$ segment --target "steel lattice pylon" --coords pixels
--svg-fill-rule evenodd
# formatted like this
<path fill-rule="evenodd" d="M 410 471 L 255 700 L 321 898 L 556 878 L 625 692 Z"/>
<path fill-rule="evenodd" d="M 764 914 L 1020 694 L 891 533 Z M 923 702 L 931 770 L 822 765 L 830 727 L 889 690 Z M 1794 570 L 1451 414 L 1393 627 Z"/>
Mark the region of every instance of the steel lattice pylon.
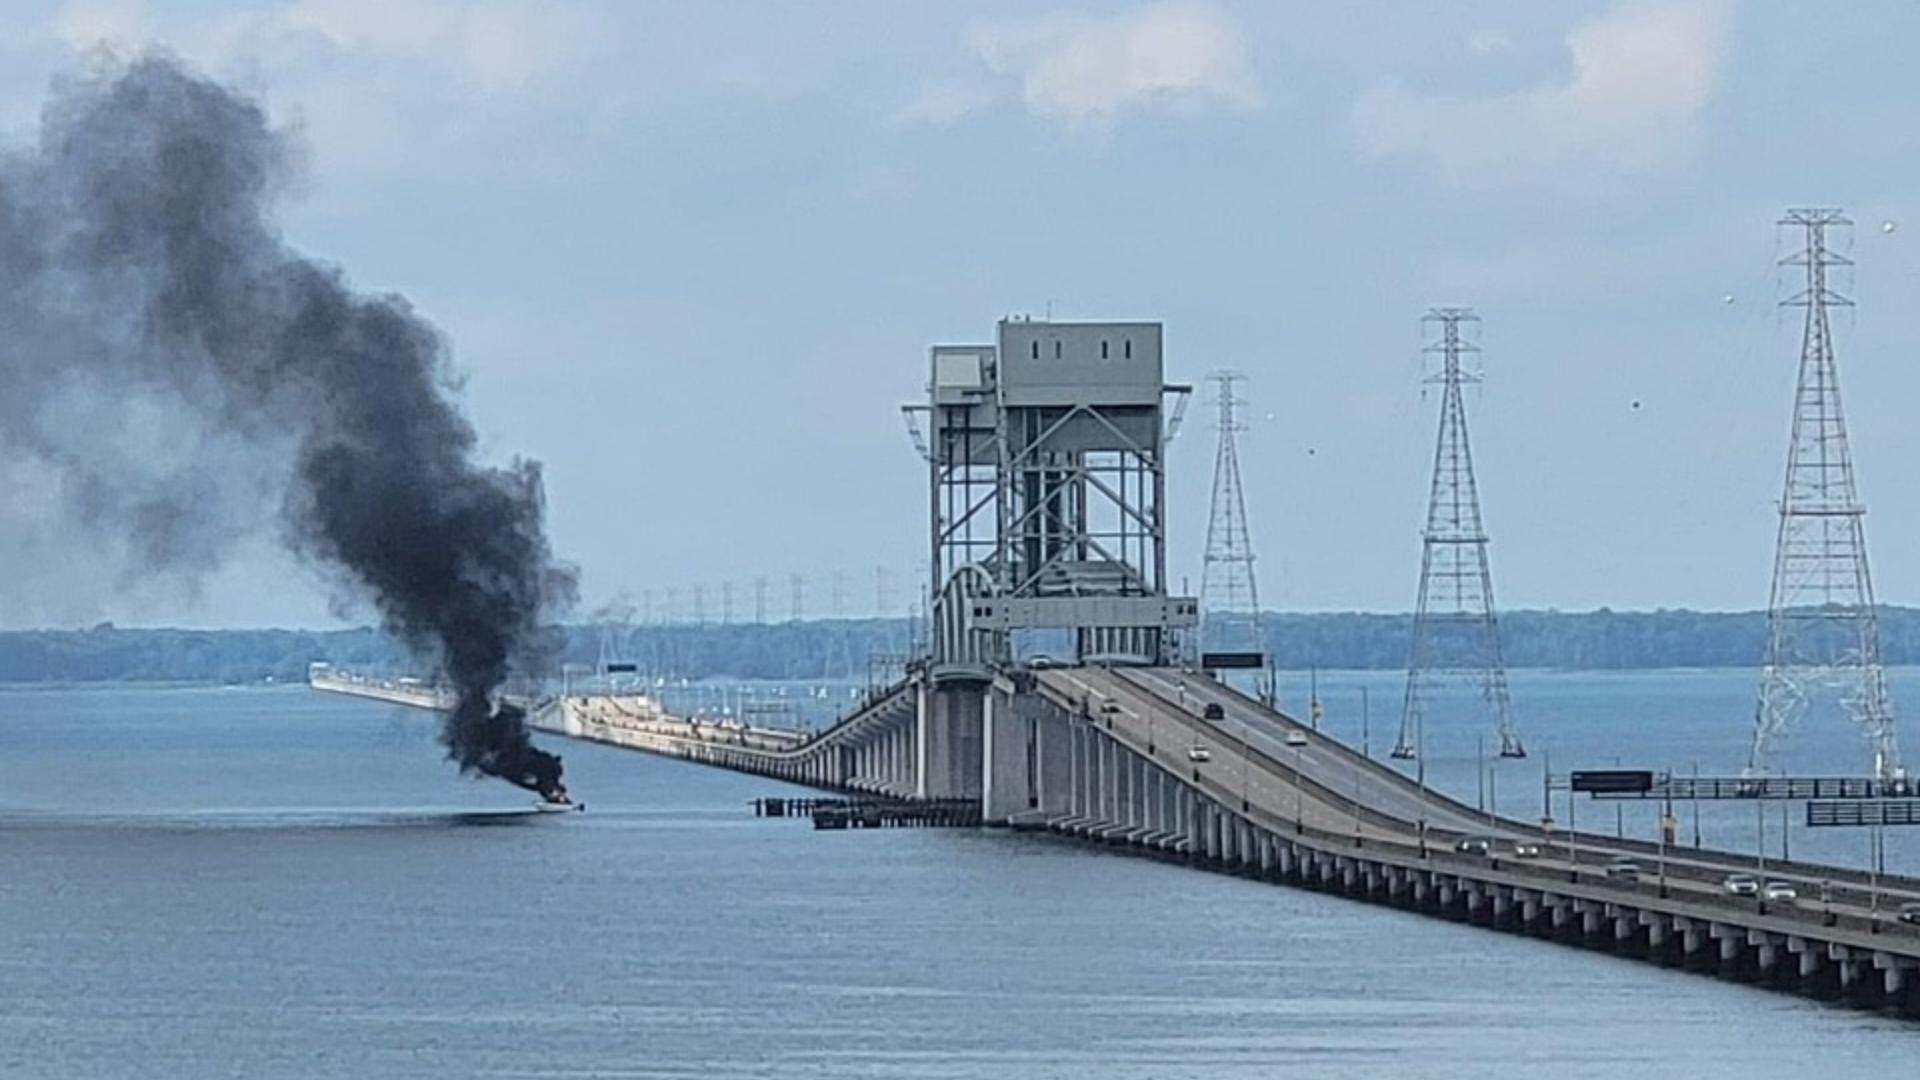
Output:
<path fill-rule="evenodd" d="M 1478 374 L 1462 371 L 1461 355 L 1479 350 L 1461 336 L 1462 325 L 1480 321 L 1468 308 L 1440 307 L 1429 311 L 1422 324 L 1438 324 L 1441 336 L 1423 350 L 1442 357 L 1442 369 L 1426 381 L 1441 385 L 1441 406 L 1428 517 L 1423 536 L 1423 555 L 1401 727 L 1391 756 L 1405 760 L 1419 753 L 1427 694 L 1441 675 L 1472 673 L 1495 720 L 1503 758 L 1526 756 L 1512 720 L 1507 683 L 1500 645 L 1487 549 L 1472 461 L 1461 385 L 1479 380 Z"/>
<path fill-rule="evenodd" d="M 1852 303 L 1828 286 L 1829 269 L 1852 265 L 1850 260 L 1828 248 L 1828 231 L 1851 225 L 1838 209 L 1793 209 L 1778 224 L 1803 230 L 1805 246 L 1780 263 L 1805 268 L 1805 288 L 1781 303 L 1806 309 L 1785 487 L 1780 503 L 1776 557 L 1770 596 L 1767 651 L 1761 679 L 1749 770 L 1765 772 L 1777 739 L 1806 712 L 1816 695 L 1832 692 L 1871 742 L 1874 775 L 1883 779 L 1900 773 L 1891 706 L 1885 679 L 1864 531 L 1865 508 L 1858 498 L 1843 413 L 1828 308 Z"/>
<path fill-rule="evenodd" d="M 1218 442 L 1202 574 L 1200 643 L 1203 650 L 1264 652 L 1264 637 L 1260 624 L 1260 609 L 1252 546 L 1237 455 L 1236 433 L 1246 427 L 1237 420 L 1236 407 L 1245 403 L 1235 395 L 1235 385 L 1246 377 L 1238 371 L 1218 371 L 1207 376 L 1216 386 Z"/>

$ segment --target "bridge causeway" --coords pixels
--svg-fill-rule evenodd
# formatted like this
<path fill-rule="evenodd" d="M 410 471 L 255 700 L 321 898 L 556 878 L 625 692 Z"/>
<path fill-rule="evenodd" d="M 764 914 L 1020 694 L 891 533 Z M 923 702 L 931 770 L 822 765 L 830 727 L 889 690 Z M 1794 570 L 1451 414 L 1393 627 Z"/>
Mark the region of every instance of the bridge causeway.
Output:
<path fill-rule="evenodd" d="M 1920 1016 L 1920 933 L 1888 915 L 1902 901 L 1920 901 L 1920 880 L 1882 879 L 1877 914 L 1863 874 L 1843 868 L 1788 863 L 1768 876 L 1798 883 L 1805 898 L 1827 881 L 1831 903 L 1766 904 L 1725 893 L 1722 878 L 1751 868 L 1749 856 L 1652 844 L 1487 817 L 1203 675 L 1180 669 L 1083 666 L 997 676 L 987 684 L 936 685 L 923 667 L 830 728 L 808 733 L 672 717 L 646 698 L 593 696 L 543 700 L 529 713 L 536 726 L 550 732 L 855 796 L 977 802 L 982 824 L 1056 835 L 1205 869 L 1299 887 L 1819 997 Z M 430 709 L 445 705 L 430 688 L 354 682 L 338 675 L 314 680 L 315 688 Z M 1539 857 L 1462 854 L 1453 847 L 1464 836 L 1538 843 Z M 1618 857 L 1635 859 L 1641 873 L 1631 883 L 1608 877 L 1607 864 Z M 1205 747 L 1208 761 L 1189 760 L 1194 747 Z M 1220 706 L 1221 720 L 1205 719 L 1209 704 Z"/>

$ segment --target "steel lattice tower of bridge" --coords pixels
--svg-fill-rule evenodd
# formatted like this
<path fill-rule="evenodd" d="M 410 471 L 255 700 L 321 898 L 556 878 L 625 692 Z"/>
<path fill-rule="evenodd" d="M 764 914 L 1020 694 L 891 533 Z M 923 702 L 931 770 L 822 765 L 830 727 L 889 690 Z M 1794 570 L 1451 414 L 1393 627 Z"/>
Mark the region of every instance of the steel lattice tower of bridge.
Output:
<path fill-rule="evenodd" d="M 1422 321 L 1439 327 L 1439 338 L 1426 346 L 1424 352 L 1442 357 L 1442 369 L 1426 381 L 1441 385 L 1441 407 L 1433 474 L 1401 727 L 1391 756 L 1404 759 L 1417 755 L 1429 695 L 1438 680 L 1463 673 L 1474 677 L 1496 724 L 1502 757 L 1526 756 L 1511 717 L 1508 688 L 1500 644 L 1487 547 L 1472 462 L 1462 384 L 1479 381 L 1479 374 L 1463 371 L 1460 358 L 1479 349 L 1462 338 L 1462 326 L 1480 321 L 1468 308 L 1441 307 L 1430 310 Z"/>
<path fill-rule="evenodd" d="M 1220 370 L 1207 376 L 1216 386 L 1218 438 L 1210 514 L 1203 560 L 1200 636 L 1203 650 L 1264 652 L 1255 566 L 1237 454 L 1236 433 L 1246 428 L 1237 418 L 1236 407 L 1245 403 L 1235 395 L 1235 384 L 1245 379 L 1244 373 Z"/>
<path fill-rule="evenodd" d="M 1848 258 L 1828 248 L 1829 232 L 1851 225 L 1838 209 L 1792 209 L 1778 224 L 1802 230 L 1805 246 L 1780 263 L 1805 269 L 1805 287 L 1781 303 L 1806 309 L 1784 493 L 1779 504 L 1778 536 L 1769 607 L 1767 652 L 1761 679 L 1749 768 L 1765 772 L 1779 737 L 1821 696 L 1834 695 L 1870 742 L 1874 775 L 1885 779 L 1899 772 L 1892 711 L 1884 673 L 1864 531 L 1865 508 L 1858 497 L 1843 412 L 1828 310 L 1852 302 L 1829 287 L 1829 270 L 1852 265 Z"/>

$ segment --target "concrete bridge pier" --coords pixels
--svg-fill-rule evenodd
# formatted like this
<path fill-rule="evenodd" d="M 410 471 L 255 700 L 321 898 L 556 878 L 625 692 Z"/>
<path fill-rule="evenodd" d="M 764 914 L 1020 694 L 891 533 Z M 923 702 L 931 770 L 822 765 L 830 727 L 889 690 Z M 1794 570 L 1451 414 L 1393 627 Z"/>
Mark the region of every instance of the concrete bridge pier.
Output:
<path fill-rule="evenodd" d="M 982 796 L 983 750 L 990 684 L 955 679 L 946 683 L 920 684 L 916 706 L 916 739 L 919 752 L 916 764 L 914 794 L 920 798 L 974 798 Z"/>
<path fill-rule="evenodd" d="M 1542 929 L 1542 916 L 1544 909 L 1540 894 L 1536 891 L 1524 889 L 1514 889 L 1513 898 L 1517 906 L 1518 929 L 1524 933 L 1539 934 Z"/>
<path fill-rule="evenodd" d="M 1881 991 L 1885 1004 L 1898 1008 L 1904 1013 L 1911 1012 L 1910 1003 L 1913 975 L 1917 962 L 1912 958 L 1875 950 L 1872 959 L 1873 967 L 1879 970 L 1882 976 Z"/>
<path fill-rule="evenodd" d="M 1751 951 L 1751 961 L 1754 969 L 1762 979 L 1772 978 L 1780 970 L 1780 953 L 1783 940 L 1781 935 L 1757 929 L 1749 929 L 1747 933 L 1747 943 Z"/>
<path fill-rule="evenodd" d="M 1744 942 L 1744 931 L 1739 927 L 1715 921 L 1709 924 L 1709 936 L 1718 943 L 1718 974 L 1734 978 L 1741 974 L 1741 953 Z"/>
<path fill-rule="evenodd" d="M 1860 961 L 1849 947 L 1832 941 L 1828 946 L 1830 960 L 1837 977 L 1839 993 L 1844 997 L 1850 997 L 1858 992 L 1862 974 Z"/>

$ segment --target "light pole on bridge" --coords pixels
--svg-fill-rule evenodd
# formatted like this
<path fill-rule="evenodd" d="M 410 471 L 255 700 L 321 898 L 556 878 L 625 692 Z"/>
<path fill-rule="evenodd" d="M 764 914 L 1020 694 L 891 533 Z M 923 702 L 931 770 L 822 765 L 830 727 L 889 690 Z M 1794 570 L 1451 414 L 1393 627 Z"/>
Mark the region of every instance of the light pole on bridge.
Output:
<path fill-rule="evenodd" d="M 1296 757 L 1294 775 L 1293 779 L 1296 793 L 1295 807 L 1296 833 L 1304 833 L 1303 804 L 1303 797 L 1304 785 L 1302 777 L 1302 758 L 1303 744 L 1296 743 L 1294 748 Z"/>

